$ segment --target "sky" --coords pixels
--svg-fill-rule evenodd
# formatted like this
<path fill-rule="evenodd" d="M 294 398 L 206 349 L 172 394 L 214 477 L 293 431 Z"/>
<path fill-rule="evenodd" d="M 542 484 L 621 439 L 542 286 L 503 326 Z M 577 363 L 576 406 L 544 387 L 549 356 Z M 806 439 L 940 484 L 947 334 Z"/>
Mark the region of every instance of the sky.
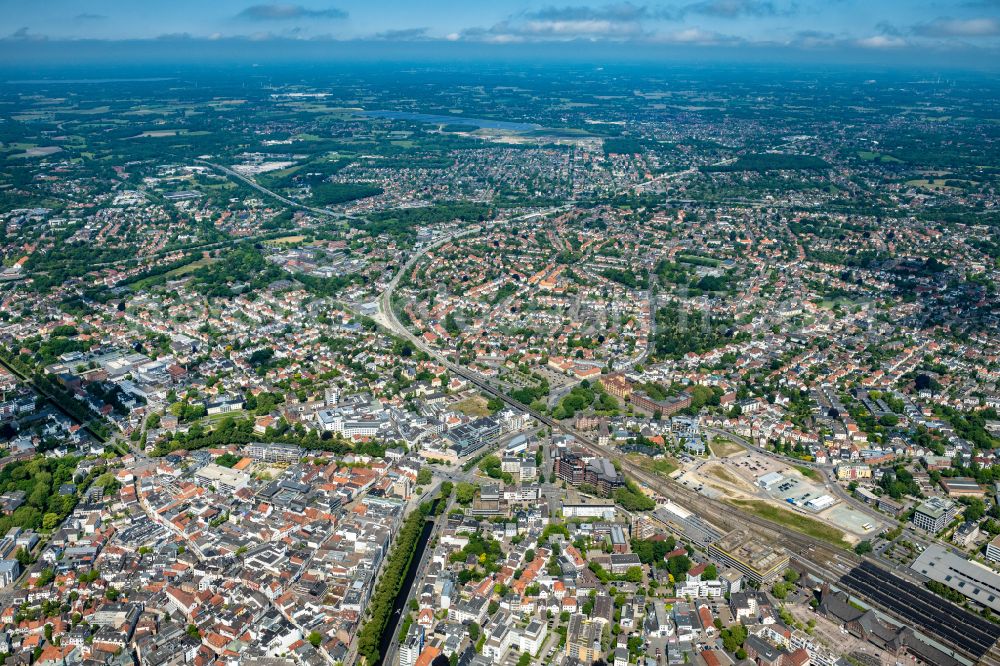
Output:
<path fill-rule="evenodd" d="M 736 58 L 768 54 L 770 58 L 926 62 L 1000 69 L 1000 0 L 666 0 L 659 2 L 588 3 L 581 0 L 568 4 L 506 0 L 304 0 L 300 2 L 266 2 L 239 0 L 0 0 L 0 54 L 28 59 L 34 54 L 71 58 L 71 53 L 106 53 L 121 57 L 129 49 L 181 56 L 227 48 L 228 52 L 269 53 L 281 48 L 313 53 L 322 44 L 348 53 L 347 45 L 358 45 L 362 54 L 396 54 L 447 53 L 449 48 L 509 55 L 543 53 L 584 58 L 588 54 L 615 54 L 624 59 L 684 53 L 690 55 L 724 53 Z"/>

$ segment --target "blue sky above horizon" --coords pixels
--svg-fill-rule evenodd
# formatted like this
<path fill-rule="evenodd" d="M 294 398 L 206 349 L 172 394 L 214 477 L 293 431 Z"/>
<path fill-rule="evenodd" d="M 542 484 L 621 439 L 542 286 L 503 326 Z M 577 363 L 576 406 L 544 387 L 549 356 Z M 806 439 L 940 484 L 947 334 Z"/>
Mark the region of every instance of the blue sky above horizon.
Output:
<path fill-rule="evenodd" d="M 378 42 L 419 45 L 458 43 L 489 45 L 555 44 L 580 41 L 616 45 L 625 52 L 684 46 L 724 48 L 736 52 L 757 48 L 853 54 L 860 52 L 933 53 L 977 61 L 1000 54 L 1000 0 L 959 0 L 936 2 L 921 0 L 670 0 L 659 2 L 589 3 L 578 1 L 567 4 L 511 1 L 404 0 L 268 2 L 241 0 L 48 0 L 39 2 L 0 0 L 0 41 L 36 44 L 85 40 L 229 41 Z"/>

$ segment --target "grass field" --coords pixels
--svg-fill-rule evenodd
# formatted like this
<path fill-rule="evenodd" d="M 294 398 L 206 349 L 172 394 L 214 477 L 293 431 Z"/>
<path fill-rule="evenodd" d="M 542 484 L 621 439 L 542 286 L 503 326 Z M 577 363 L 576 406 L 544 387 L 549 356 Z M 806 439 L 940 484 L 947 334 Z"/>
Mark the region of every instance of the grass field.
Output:
<path fill-rule="evenodd" d="M 877 153 L 870 151 L 859 151 L 858 155 L 862 160 L 867 161 L 894 162 L 900 162 L 901 160 L 890 155 Z"/>
<path fill-rule="evenodd" d="M 652 459 L 644 455 L 632 453 L 626 456 L 629 461 L 647 468 L 655 472 L 664 476 L 668 476 L 678 469 L 678 464 L 673 460 L 668 458 L 662 459 Z"/>
<path fill-rule="evenodd" d="M 822 482 L 822 478 L 820 474 L 814 469 L 805 466 L 795 465 L 794 464 L 794 468 L 809 479 L 819 482 Z"/>
<path fill-rule="evenodd" d="M 28 148 L 22 153 L 13 155 L 12 157 L 19 158 L 23 158 L 42 157 L 54 154 L 62 151 L 63 149 L 58 146 L 37 146 Z"/>
<path fill-rule="evenodd" d="M 923 179 L 915 179 L 906 181 L 905 185 L 920 187 L 924 187 L 930 189 L 958 189 L 951 186 L 947 185 L 948 181 L 958 179 L 948 178 L 925 178 Z"/>
<path fill-rule="evenodd" d="M 710 257 L 706 257 L 699 255 L 686 255 L 682 254 L 677 256 L 676 262 L 681 263 L 686 263 L 698 265 L 702 265 L 712 267 L 717 267 L 721 262 L 718 260 Z"/>
<path fill-rule="evenodd" d="M 740 482 L 725 470 L 719 467 L 713 467 L 710 471 L 711 474 L 720 480 L 732 486 L 738 486 Z"/>
<path fill-rule="evenodd" d="M 818 306 L 827 310 L 831 310 L 838 305 L 844 308 L 852 307 L 856 304 L 853 300 L 845 298 L 837 298 L 835 299 L 824 299 L 818 304 Z"/>
<path fill-rule="evenodd" d="M 267 242 L 275 244 L 289 244 L 302 242 L 306 237 L 303 235 L 291 235 L 288 236 L 272 239 Z"/>
<path fill-rule="evenodd" d="M 151 276 L 138 281 L 130 285 L 131 290 L 137 292 L 148 288 L 153 284 L 157 283 L 164 279 L 169 280 L 188 274 L 217 261 L 217 259 L 209 257 L 202 258 L 167 272 L 161 276 Z"/>
<path fill-rule="evenodd" d="M 460 401 L 454 404 L 453 408 L 471 417 L 475 417 L 490 416 L 490 411 L 487 406 L 487 402 L 483 397 L 475 396 Z"/>
<path fill-rule="evenodd" d="M 302 169 L 303 165 L 296 165 L 291 167 L 259 174 L 257 177 L 258 182 L 267 187 L 274 187 Z"/>
<path fill-rule="evenodd" d="M 209 265 L 215 262 L 216 258 L 204 257 L 200 259 L 166 273 L 169 278 L 172 278 L 187 274 L 197 270 L 202 267 Z"/>
<path fill-rule="evenodd" d="M 728 457 L 746 451 L 745 447 L 732 441 L 716 437 L 709 444 L 709 448 L 714 455 L 718 457 Z"/>
<path fill-rule="evenodd" d="M 838 547 L 847 549 L 851 546 L 844 538 L 844 532 L 818 520 L 783 509 L 762 500 L 744 500 L 734 499 L 727 501 L 732 505 L 750 512 L 758 516 L 789 528 L 801 533 L 827 542 Z"/>

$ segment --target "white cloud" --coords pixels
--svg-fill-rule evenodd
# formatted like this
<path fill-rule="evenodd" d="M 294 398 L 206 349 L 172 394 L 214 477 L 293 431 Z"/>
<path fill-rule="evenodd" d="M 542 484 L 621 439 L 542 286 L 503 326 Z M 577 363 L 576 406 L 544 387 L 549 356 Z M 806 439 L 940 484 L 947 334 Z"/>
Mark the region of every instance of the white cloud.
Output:
<path fill-rule="evenodd" d="M 549 40 L 562 41 L 581 39 L 619 40 L 639 38 L 648 33 L 643 26 L 643 21 L 651 17 L 646 7 L 625 2 L 594 7 L 580 6 L 550 6 L 518 13 L 487 28 L 477 27 L 464 30 L 461 34 L 463 39 L 496 43 Z"/>
<path fill-rule="evenodd" d="M 348 16 L 347 12 L 338 8 L 311 9 L 298 4 L 258 4 L 247 7 L 238 14 L 236 18 L 259 21 L 267 21 L 305 19 L 344 19 Z"/>
<path fill-rule="evenodd" d="M 862 48 L 875 49 L 891 49 L 903 47 L 907 45 L 906 40 L 902 38 L 888 35 L 876 35 L 870 37 L 858 39 L 855 43 Z"/>
<path fill-rule="evenodd" d="M 706 30 L 696 27 L 689 27 L 670 32 L 660 33 L 654 36 L 651 41 L 659 43 L 672 44 L 695 44 L 708 45 L 739 41 L 738 39 L 715 32 Z"/>

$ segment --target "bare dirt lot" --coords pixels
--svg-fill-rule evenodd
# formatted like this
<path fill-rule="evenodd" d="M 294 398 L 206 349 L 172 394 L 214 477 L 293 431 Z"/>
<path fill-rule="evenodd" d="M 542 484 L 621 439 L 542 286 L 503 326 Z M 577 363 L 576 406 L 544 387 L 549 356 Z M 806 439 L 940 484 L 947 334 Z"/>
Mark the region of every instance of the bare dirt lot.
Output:
<path fill-rule="evenodd" d="M 730 457 L 745 453 L 746 449 L 741 445 L 726 439 L 716 437 L 709 443 L 709 447 L 713 455 L 721 458 Z"/>

